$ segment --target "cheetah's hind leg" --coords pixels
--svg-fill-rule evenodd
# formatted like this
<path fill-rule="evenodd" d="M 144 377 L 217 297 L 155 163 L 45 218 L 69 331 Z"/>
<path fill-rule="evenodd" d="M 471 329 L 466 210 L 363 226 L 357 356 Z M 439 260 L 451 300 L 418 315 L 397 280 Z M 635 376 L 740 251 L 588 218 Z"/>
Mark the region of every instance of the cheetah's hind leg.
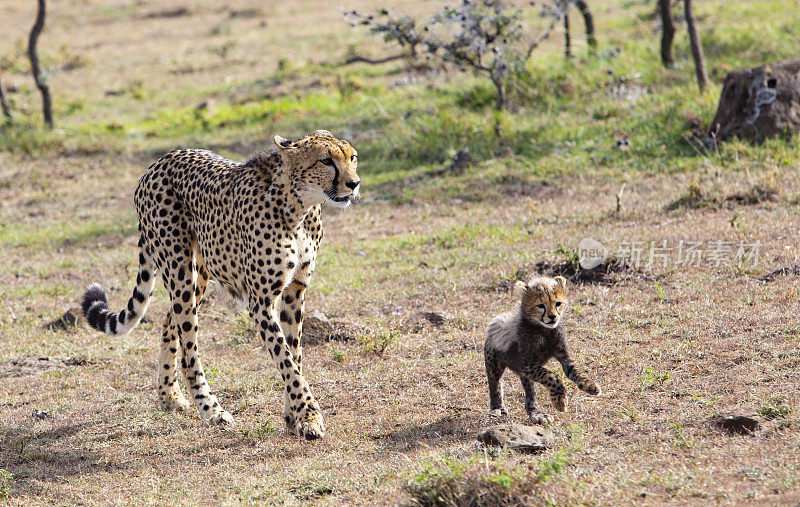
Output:
<path fill-rule="evenodd" d="M 158 374 L 157 378 L 158 384 L 159 404 L 163 410 L 185 411 L 191 408 L 191 404 L 186 398 L 180 388 L 177 380 L 178 366 L 178 334 L 172 322 L 172 312 L 168 311 L 162 325 L 162 337 L 158 361 Z"/>
<path fill-rule="evenodd" d="M 506 368 L 493 353 L 485 352 L 485 363 L 490 400 L 490 408 L 489 412 L 492 417 L 501 417 L 508 413 L 504 403 L 503 383 L 501 378 Z"/>
<path fill-rule="evenodd" d="M 165 267 L 162 271 L 163 283 L 170 297 L 171 327 L 177 336 L 182 354 L 181 365 L 189 394 L 200 413 L 201 418 L 209 424 L 233 424 L 233 417 L 222 408 L 207 382 L 197 346 L 198 317 L 197 313 L 198 277 L 197 253 L 193 249 L 194 239 L 188 232 L 177 231 L 172 238 L 173 247 L 169 249 L 165 248 L 158 241 L 154 247 L 154 252 L 165 251 L 164 262 Z"/>

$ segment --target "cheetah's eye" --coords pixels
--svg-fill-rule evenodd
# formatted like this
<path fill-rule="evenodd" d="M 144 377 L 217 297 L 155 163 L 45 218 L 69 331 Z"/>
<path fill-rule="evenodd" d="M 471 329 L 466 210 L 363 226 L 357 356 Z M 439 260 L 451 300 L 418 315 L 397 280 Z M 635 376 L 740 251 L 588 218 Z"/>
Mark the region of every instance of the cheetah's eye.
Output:
<path fill-rule="evenodd" d="M 335 167 L 335 164 L 331 157 L 323 160 L 320 162 L 323 163 L 323 164 L 331 167 Z"/>
<path fill-rule="evenodd" d="M 545 305 L 543 304 L 536 304 L 537 308 L 542 309 L 546 308 L 545 307 Z"/>
<path fill-rule="evenodd" d="M 557 307 L 561 306 L 562 304 L 562 302 L 558 301 L 560 302 L 556 302 L 555 305 Z"/>

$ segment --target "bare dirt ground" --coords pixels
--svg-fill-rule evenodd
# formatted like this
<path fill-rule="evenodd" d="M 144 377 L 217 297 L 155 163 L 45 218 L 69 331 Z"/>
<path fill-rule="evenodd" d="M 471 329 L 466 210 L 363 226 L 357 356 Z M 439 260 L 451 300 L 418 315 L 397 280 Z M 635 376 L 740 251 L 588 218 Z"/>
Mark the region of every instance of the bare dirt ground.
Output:
<path fill-rule="evenodd" d="M 61 241 L 3 251 L 1 427 L 0 466 L 12 473 L 11 502 L 226 502 L 299 501 L 392 503 L 404 499 L 403 485 L 424 466 L 443 457 L 467 458 L 481 451 L 472 433 L 490 423 L 482 361 L 482 331 L 491 316 L 512 304 L 502 280 L 542 259 L 557 260 L 556 246 L 588 235 L 613 246 L 627 240 L 684 239 L 737 241 L 741 236 L 731 224 L 732 216 L 761 243 L 757 267 L 740 271 L 704 261 L 693 267 L 614 273 L 609 284 L 574 284 L 567 324 L 576 357 L 600 383 L 605 393 L 597 399 L 571 389 L 569 408 L 556 421 L 557 447 L 539 458 L 506 456 L 507 462 L 534 468 L 551 453 L 563 453 L 569 462 L 557 479 L 536 487 L 540 497 L 561 503 L 761 500 L 789 504 L 798 499 L 798 442 L 795 411 L 767 422 L 756 435 L 732 436 L 710 426 L 710 417 L 734 410 L 792 409 L 798 405 L 797 288 L 794 276 L 776 276 L 767 283 L 756 278 L 797 262 L 796 214 L 779 200 L 745 207 L 690 210 L 675 216 L 662 211 L 677 195 L 678 179 L 664 176 L 629 189 L 628 208 L 642 211 L 613 218 L 611 198 L 602 200 L 575 182 L 560 182 L 550 197 L 501 200 L 482 204 L 406 205 L 362 204 L 344 212 L 326 212 L 327 241 L 307 307 L 376 331 L 367 337 L 306 347 L 306 369 L 330 430 L 324 441 L 308 443 L 286 435 L 282 427 L 280 391 L 273 365 L 247 331 L 245 322 L 212 302 L 201 316 L 202 349 L 212 385 L 238 421 L 235 429 L 206 428 L 195 414 L 162 413 L 155 404 L 156 323 L 146 323 L 122 341 L 101 336 L 82 325 L 69 332 L 43 330 L 42 325 L 75 303 L 82 287 L 98 278 L 111 286 L 112 300 L 121 305 L 130 283 L 135 236 L 110 232 L 77 245 Z M 30 219 L 23 202 L 3 213 L 13 220 L 53 221 L 73 205 L 97 215 L 124 216 L 131 203 L 129 196 L 87 207 L 81 188 L 103 188 L 103 169 L 78 174 L 90 161 L 71 161 L 50 179 L 63 195 L 59 206 Z M 404 333 L 402 322 L 418 310 L 446 311 L 453 317 L 442 327 Z M 523 231 L 496 246 L 456 232 L 470 226 Z M 511 376 L 506 381 L 512 421 L 524 422 L 521 387 Z M 135 168 L 113 169 L 116 187 L 134 188 Z M 423 238 L 421 248 L 404 257 L 402 238 Z M 156 322 L 167 304 L 160 291 L 149 315 Z M 369 345 L 382 337 L 390 344 L 377 355 Z M 383 276 L 393 262 L 404 276 Z M 22 177 L 15 192 L 31 187 Z M 36 368 L 40 356 L 53 358 Z"/>
<path fill-rule="evenodd" d="M 457 461 L 512 471 L 541 503 L 573 504 L 756 503 L 793 505 L 800 502 L 800 380 L 798 296 L 798 167 L 773 158 L 720 170 L 713 156 L 694 167 L 659 176 L 632 174 L 611 178 L 576 173 L 486 190 L 489 200 L 474 200 L 484 183 L 477 178 L 465 199 L 412 198 L 398 202 L 370 194 L 370 178 L 364 177 L 364 201 L 343 212 L 325 209 L 326 235 L 306 306 L 362 329 L 349 339 L 305 347 L 305 371 L 325 416 L 328 434 L 322 441 L 305 442 L 284 433 L 280 380 L 267 352 L 261 350 L 246 319 L 211 301 L 200 312 L 200 349 L 211 385 L 238 423 L 231 429 L 204 426 L 195 413 L 164 413 L 157 407 L 155 385 L 158 324 L 168 305 L 159 287 L 147 321 L 122 340 L 99 335 L 81 322 L 65 331 L 43 327 L 76 305 L 84 288 L 96 279 L 109 288 L 112 306 L 122 306 L 135 276 L 136 219 L 131 201 L 136 182 L 159 148 L 103 149 L 101 138 L 96 149 L 72 149 L 33 156 L 0 152 L 0 496 L 13 505 L 49 504 L 242 503 L 398 504 L 411 500 L 405 486 L 422 471 Z M 298 3 L 170 4 L 152 1 L 53 3 L 44 42 L 52 66 L 72 61 L 82 71 L 62 71 L 50 76 L 61 107 L 71 100 L 78 108 L 59 127 L 68 130 L 97 119 L 141 118 L 167 107 L 193 107 L 204 89 L 272 74 L 284 54 L 302 61 L 361 42 L 323 0 Z M 570 279 L 571 301 L 565 323 L 576 360 L 602 385 L 603 396 L 590 397 L 570 386 L 567 412 L 555 417 L 556 447 L 540 455 L 485 454 L 473 434 L 490 423 L 482 353 L 483 329 L 493 316 L 510 308 L 509 282 L 539 266 L 548 274 L 564 264 L 582 237 L 594 238 L 618 252 L 635 242 L 645 255 L 639 268 L 618 270 L 595 282 Z M 0 0 L 0 12 L 9 26 L 3 38 L 22 44 L 34 7 Z M 712 417 L 739 410 L 755 413 L 763 428 L 751 435 L 731 435 L 712 426 Z M 507 421 L 525 423 L 522 390 L 516 378 L 506 376 Z M 9 52 L 22 68 L 3 72 L 4 85 L 21 89 L 27 84 L 22 47 Z M 405 322 L 419 311 L 442 311 L 450 316 L 442 326 L 407 327 Z M 700 241 L 706 256 L 696 262 L 679 263 L 679 242 Z M 16 107 L 34 111 L 39 98 L 21 91 L 13 95 Z M 435 193 L 437 182 L 407 183 L 411 195 Z M 757 256 L 735 261 L 739 242 L 755 246 Z M 652 246 L 667 246 L 666 257 L 646 267 Z M 393 2 L 406 10 L 428 10 L 431 2 Z M 616 213 L 614 195 L 625 181 L 624 211 Z M 370 8 L 372 2 L 354 1 L 347 7 Z M 708 257 L 715 244 L 719 249 L 720 263 Z M 553 411 L 540 390 L 543 409 Z M 612 7 L 597 16 L 612 19 Z"/>

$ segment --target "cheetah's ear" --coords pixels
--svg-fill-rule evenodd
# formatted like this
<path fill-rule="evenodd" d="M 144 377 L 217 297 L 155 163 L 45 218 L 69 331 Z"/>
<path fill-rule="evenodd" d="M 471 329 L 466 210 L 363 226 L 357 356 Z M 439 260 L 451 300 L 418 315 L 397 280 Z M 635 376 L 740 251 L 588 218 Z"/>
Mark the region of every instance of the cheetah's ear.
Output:
<path fill-rule="evenodd" d="M 528 289 L 527 285 L 522 281 L 517 281 L 514 286 L 513 290 L 513 294 L 515 299 L 521 299 Z"/>
<path fill-rule="evenodd" d="M 557 288 L 558 287 L 566 294 L 567 292 L 566 279 L 562 276 L 557 276 L 553 279 L 556 281 Z"/>
<path fill-rule="evenodd" d="M 327 137 L 334 137 L 332 133 L 326 130 L 316 130 L 314 133 L 314 135 L 318 136 Z"/>
<path fill-rule="evenodd" d="M 294 148 L 295 146 L 291 141 L 279 135 L 275 135 L 274 137 L 274 141 L 277 146 L 282 149 L 285 149 Z"/>

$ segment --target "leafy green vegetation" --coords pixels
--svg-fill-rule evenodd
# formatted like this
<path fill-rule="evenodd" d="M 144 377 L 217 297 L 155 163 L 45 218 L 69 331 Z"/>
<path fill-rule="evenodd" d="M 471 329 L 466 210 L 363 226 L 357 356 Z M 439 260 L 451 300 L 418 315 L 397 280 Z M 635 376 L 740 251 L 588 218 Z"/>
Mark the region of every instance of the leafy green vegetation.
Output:
<path fill-rule="evenodd" d="M 484 81 L 466 75 L 452 83 L 435 76 L 425 83 L 388 87 L 385 78 L 404 70 L 392 65 L 366 68 L 287 63 L 272 76 L 233 84 L 160 94 L 134 82 L 125 94 L 97 104 L 71 98 L 70 108 L 79 111 L 62 120 L 64 131 L 51 133 L 33 125 L 17 125 L 0 134 L 0 149 L 25 153 L 79 150 L 127 151 L 146 148 L 166 150 L 179 146 L 215 146 L 232 156 L 248 156 L 232 146 L 262 140 L 266 148 L 272 133 L 296 137 L 322 126 L 354 139 L 361 156 L 366 195 L 382 195 L 402 199 L 477 198 L 489 188 L 519 179 L 552 179 L 580 172 L 585 175 L 627 177 L 631 175 L 686 171 L 708 162 L 736 170 L 800 158 L 798 144 L 775 142 L 749 148 L 735 142 L 711 152 L 689 140 L 688 117 L 697 116 L 707 125 L 715 109 L 720 85 L 701 95 L 694 88 L 685 46 L 677 45 L 678 70 L 664 70 L 655 54 L 657 40 L 637 16 L 623 16 L 600 28 L 606 39 L 596 57 L 583 57 L 574 63 L 558 61 L 549 52 L 535 53 L 528 65 L 529 75 L 515 82 L 514 112 L 493 111 L 493 88 Z M 713 14 L 715 23 L 705 22 L 708 61 L 718 81 L 727 70 L 757 61 L 793 58 L 795 45 L 786 30 L 800 22 L 797 10 L 789 9 L 782 22 L 757 30 L 753 4 L 730 4 Z M 446 168 L 455 152 L 466 147 L 476 161 L 462 173 L 429 179 L 425 174 Z M 145 93 L 159 107 L 145 114 L 133 106 L 110 118 L 95 113 L 114 106 L 113 101 L 135 101 Z M 333 74 L 305 93 L 291 91 L 305 79 Z M 275 96 L 264 96 L 263 87 L 278 83 L 285 91 Z M 175 106 L 170 104 L 199 102 L 209 96 L 216 97 L 206 106 Z M 618 151 L 615 140 L 623 137 L 630 140 L 629 152 Z M 701 21 L 712 16 L 711 7 L 698 6 Z M 631 4 L 626 8 L 644 13 L 649 7 Z M 785 2 L 771 2 L 773 8 L 783 10 Z M 641 33 L 641 37 L 617 35 Z"/>

